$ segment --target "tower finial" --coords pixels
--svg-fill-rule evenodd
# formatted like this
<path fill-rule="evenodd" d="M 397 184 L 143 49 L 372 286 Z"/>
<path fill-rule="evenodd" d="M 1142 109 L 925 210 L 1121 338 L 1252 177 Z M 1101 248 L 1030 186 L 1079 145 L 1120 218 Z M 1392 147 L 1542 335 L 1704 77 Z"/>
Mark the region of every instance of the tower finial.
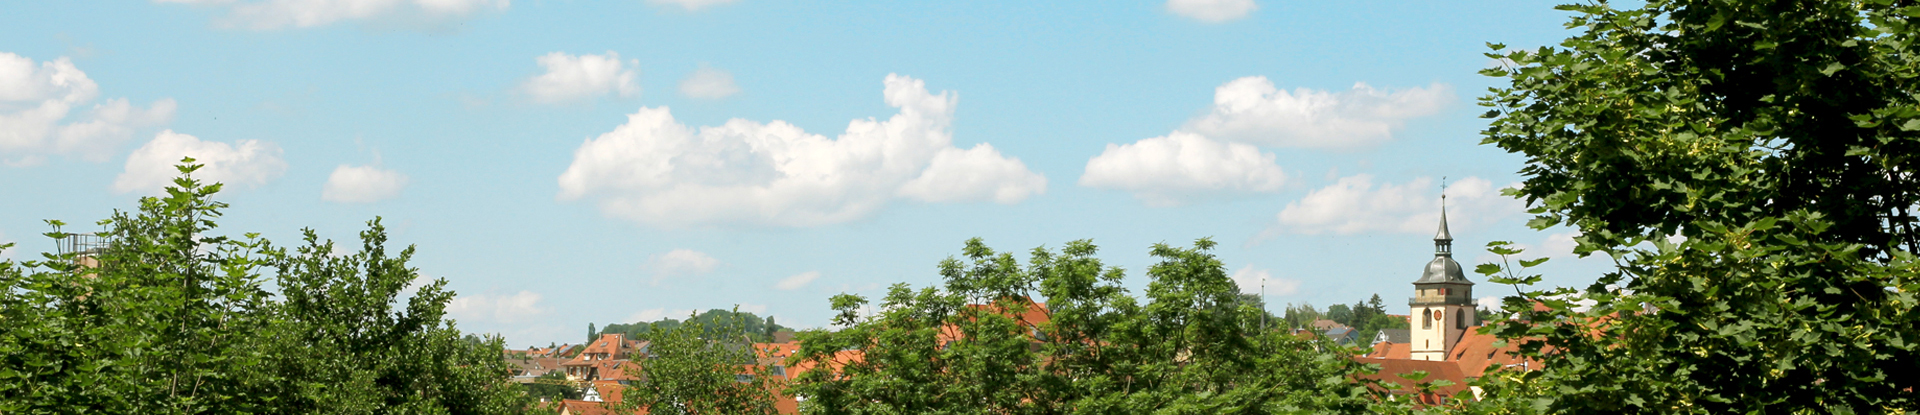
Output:
<path fill-rule="evenodd" d="M 1446 206 L 1445 182 L 1446 178 L 1443 175 L 1443 180 L 1441 200 L 1442 204 L 1442 210 L 1440 218 L 1438 231 L 1434 239 L 1436 242 L 1437 253 L 1450 255 L 1450 245 L 1453 238 L 1451 237 L 1447 221 Z"/>

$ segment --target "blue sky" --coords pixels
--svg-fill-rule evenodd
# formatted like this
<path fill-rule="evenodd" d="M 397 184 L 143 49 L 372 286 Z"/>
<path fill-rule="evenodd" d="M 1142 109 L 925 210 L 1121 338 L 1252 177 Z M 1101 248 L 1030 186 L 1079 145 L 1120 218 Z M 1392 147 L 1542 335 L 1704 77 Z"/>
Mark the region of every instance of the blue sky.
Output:
<path fill-rule="evenodd" d="M 0 240 L 20 243 L 7 257 L 50 249 L 43 218 L 88 224 L 155 191 L 180 155 L 208 161 L 208 178 L 230 183 L 224 230 L 294 243 L 302 226 L 348 241 L 374 216 L 384 217 L 396 242 L 419 246 L 415 266 L 461 293 L 451 311 L 464 330 L 505 334 L 513 346 L 577 341 L 585 324 L 627 322 L 737 305 L 803 328 L 828 322 L 827 297 L 840 292 L 876 295 L 896 281 L 922 285 L 936 281 L 935 265 L 972 236 L 1014 252 L 1091 237 L 1108 263 L 1130 269 L 1129 285 L 1144 288 L 1149 245 L 1213 237 L 1235 277 L 1252 285 L 1266 278 L 1270 303 L 1351 303 L 1378 292 L 1394 310 L 1431 254 L 1441 177 L 1447 177 L 1460 261 L 1471 265 L 1489 240 L 1509 240 L 1566 258 L 1571 232 L 1526 230 L 1524 206 L 1496 194 L 1516 181 L 1523 159 L 1477 143 L 1483 122 L 1473 100 L 1498 80 L 1480 76 L 1487 41 L 1532 48 L 1565 38 L 1564 15 L 1538 2 L 1184 0 L 1121 2 L 807 2 L 754 0 L 509 1 L 505 0 L 178 0 L 154 2 L 3 2 L 0 12 L 0 194 Z M 1550 284 L 1583 286 L 1605 269 L 1599 260 L 1568 258 L 1544 266 Z M 1510 290 L 1482 283 L 1482 296 Z"/>

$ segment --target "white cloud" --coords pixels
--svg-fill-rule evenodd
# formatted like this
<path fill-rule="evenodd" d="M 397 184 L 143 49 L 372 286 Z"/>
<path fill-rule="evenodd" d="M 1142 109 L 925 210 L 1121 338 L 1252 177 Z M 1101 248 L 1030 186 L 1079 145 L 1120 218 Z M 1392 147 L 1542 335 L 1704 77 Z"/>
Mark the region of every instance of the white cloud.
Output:
<path fill-rule="evenodd" d="M 122 98 L 109 99 L 88 107 L 99 95 L 99 86 L 65 57 L 36 64 L 32 59 L 10 53 L 0 52 L 0 156 L 18 156 L 4 160 L 7 165 L 22 167 L 40 164 L 48 154 L 74 155 L 90 161 L 104 161 L 139 129 L 164 125 L 173 119 L 177 104 L 171 99 L 158 100 L 143 109 Z M 86 108 L 84 115 L 72 116 L 79 108 Z"/>
<path fill-rule="evenodd" d="M 617 52 L 609 51 L 602 55 L 585 54 L 572 55 L 561 52 L 553 52 L 536 58 L 537 62 L 546 72 L 523 81 L 519 89 L 538 103 L 560 103 L 590 99 L 608 95 L 631 97 L 640 94 L 640 88 L 636 82 L 637 60 L 622 62 Z"/>
<path fill-rule="evenodd" d="M 672 318 L 678 320 L 683 320 L 695 311 L 691 309 L 678 309 L 672 310 L 664 308 L 655 308 L 638 311 L 628 317 L 625 321 L 632 322 L 653 322 L 661 320 L 665 318 Z"/>
<path fill-rule="evenodd" d="M 698 99 L 720 99 L 737 94 L 740 90 L 730 73 L 724 70 L 701 66 L 679 84 L 680 92 L 686 96 Z"/>
<path fill-rule="evenodd" d="M 765 123 L 734 118 L 722 125 L 694 128 L 675 121 L 667 107 L 643 108 L 628 117 L 628 122 L 583 144 L 576 150 L 573 162 L 558 179 L 561 200 L 596 198 L 605 214 L 665 227 L 728 224 L 787 226 L 812 226 L 844 222 L 867 216 L 898 197 L 931 202 L 994 201 L 1008 205 L 1045 192 L 1046 178 L 1027 169 L 1017 158 L 1006 157 L 985 143 L 964 151 L 952 145 L 951 122 L 957 99 L 951 93 L 930 94 L 921 80 L 891 74 L 885 79 L 884 102 L 900 111 L 886 120 L 853 120 L 837 139 L 809 133 L 781 120 Z"/>
<path fill-rule="evenodd" d="M 738 304 L 738 311 L 743 312 L 752 313 L 764 317 L 768 308 L 768 306 L 764 304 Z"/>
<path fill-rule="evenodd" d="M 1574 239 L 1582 234 L 1578 231 L 1549 234 L 1542 242 L 1540 254 L 1557 258 L 1568 258 L 1575 257 L 1574 250 L 1578 244 Z"/>
<path fill-rule="evenodd" d="M 688 11 L 697 11 L 704 8 L 732 3 L 738 0 L 647 0 L 648 3 L 660 6 L 676 6 L 681 7 Z"/>
<path fill-rule="evenodd" d="M 1288 296 L 1298 293 L 1300 281 L 1283 278 L 1273 278 L 1268 270 L 1259 269 L 1249 265 L 1234 272 L 1230 277 L 1244 294 L 1262 294 L 1262 284 L 1265 283 L 1265 294 L 1275 296 Z"/>
<path fill-rule="evenodd" d="M 655 275 L 652 281 L 656 285 L 666 277 L 709 273 L 715 270 L 721 262 L 705 253 L 689 249 L 675 249 L 664 254 L 652 256 L 647 267 L 652 269 Z"/>
<path fill-rule="evenodd" d="M 318 27 L 344 21 L 364 21 L 372 23 L 433 28 L 443 28 L 486 11 L 501 11 L 510 7 L 510 0 L 272 0 L 250 1 L 224 0 L 154 0 L 158 3 L 178 3 L 226 8 L 229 14 L 219 20 L 219 25 L 257 30 Z"/>
<path fill-rule="evenodd" d="M 1502 306 L 1502 297 L 1498 296 L 1486 296 L 1476 299 L 1477 308 L 1492 310 L 1500 310 Z"/>
<path fill-rule="evenodd" d="M 1275 155 L 1246 144 L 1220 142 L 1189 132 L 1175 132 L 1166 136 L 1154 137 L 1123 145 L 1108 144 L 1103 153 L 1090 159 L 1079 182 L 1081 186 L 1129 191 L 1150 205 L 1173 206 L 1202 193 L 1259 193 L 1279 190 L 1286 180 L 1286 175 L 1274 161 Z"/>
<path fill-rule="evenodd" d="M 524 290 L 512 295 L 488 295 L 484 294 L 459 296 L 451 300 L 446 307 L 447 314 L 459 320 L 502 324 L 537 321 L 549 311 L 539 304 L 543 296 L 539 294 Z"/>
<path fill-rule="evenodd" d="M 1385 142 L 1410 119 L 1433 114 L 1454 99 L 1451 88 L 1442 83 L 1396 91 L 1383 91 L 1359 82 L 1350 90 L 1336 93 L 1300 88 L 1291 93 L 1278 89 L 1264 76 L 1237 78 L 1216 88 L 1214 104 L 1209 113 L 1188 122 L 1182 129 L 1209 137 L 1279 147 L 1330 148 L 1350 148 L 1365 147 Z"/>
<path fill-rule="evenodd" d="M 204 166 L 193 176 L 207 183 L 219 182 L 229 185 L 259 186 L 281 175 L 288 165 L 281 159 L 282 150 L 273 144 L 256 140 L 241 140 L 232 144 L 212 141 L 202 141 L 192 136 L 167 130 L 157 134 L 152 141 L 137 149 L 129 156 L 124 171 L 115 180 L 112 187 L 116 192 L 157 192 L 169 185 L 179 174 L 175 167 L 183 157 L 191 157 Z"/>
<path fill-rule="evenodd" d="M 776 283 L 774 287 L 779 290 L 785 290 L 789 291 L 801 288 L 809 284 L 822 275 L 817 271 L 808 271 L 785 278 Z"/>
<path fill-rule="evenodd" d="M 1029 170 L 1017 159 L 1003 156 L 989 144 L 982 143 L 965 150 L 954 147 L 941 148 L 934 156 L 920 176 L 900 186 L 899 195 L 928 203 L 962 202 L 977 200 L 990 200 L 1003 204 L 1013 204 L 1045 191 L 1047 179 Z"/>
<path fill-rule="evenodd" d="M 342 164 L 338 166 L 331 174 L 323 189 L 322 200 L 343 203 L 368 203 L 395 198 L 409 181 L 407 176 L 398 172 L 373 166 L 351 166 Z"/>
<path fill-rule="evenodd" d="M 1440 190 L 1432 178 L 1420 177 L 1403 184 L 1383 183 L 1376 187 L 1372 175 L 1360 174 L 1339 179 L 1336 183 L 1313 191 L 1300 200 L 1289 203 L 1278 215 L 1280 231 L 1284 233 L 1311 234 L 1350 234 L 1374 232 L 1431 233 L 1436 232 L 1440 210 Z M 1489 223 L 1523 212 L 1524 205 L 1520 201 L 1503 195 L 1487 180 L 1475 177 L 1469 177 L 1453 183 L 1447 190 L 1449 223 L 1454 231 Z"/>
<path fill-rule="evenodd" d="M 1584 260 L 1572 252 L 1578 243 L 1573 239 L 1581 235 L 1578 230 L 1547 234 L 1538 244 L 1514 243 L 1510 247 L 1523 251 L 1518 256 L 1511 258 L 1510 265 L 1518 267 L 1518 260 L 1526 259 L 1551 258 L 1562 261 Z M 1480 250 L 1474 259 L 1475 264 L 1488 263 L 1500 263 L 1501 259 L 1498 255 Z"/>
<path fill-rule="evenodd" d="M 1164 6 L 1172 13 L 1203 21 L 1216 23 L 1243 18 L 1258 9 L 1258 5 L 1252 0 L 1168 0 Z"/>

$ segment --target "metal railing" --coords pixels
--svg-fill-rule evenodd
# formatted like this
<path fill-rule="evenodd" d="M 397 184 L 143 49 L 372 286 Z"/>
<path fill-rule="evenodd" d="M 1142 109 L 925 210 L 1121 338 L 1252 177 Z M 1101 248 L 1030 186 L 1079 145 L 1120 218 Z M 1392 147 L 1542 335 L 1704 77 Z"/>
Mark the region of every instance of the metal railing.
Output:
<path fill-rule="evenodd" d="M 68 233 L 64 238 L 56 239 L 58 253 L 62 255 L 73 254 L 85 255 L 96 254 L 107 247 L 109 242 L 106 237 L 90 233 Z"/>

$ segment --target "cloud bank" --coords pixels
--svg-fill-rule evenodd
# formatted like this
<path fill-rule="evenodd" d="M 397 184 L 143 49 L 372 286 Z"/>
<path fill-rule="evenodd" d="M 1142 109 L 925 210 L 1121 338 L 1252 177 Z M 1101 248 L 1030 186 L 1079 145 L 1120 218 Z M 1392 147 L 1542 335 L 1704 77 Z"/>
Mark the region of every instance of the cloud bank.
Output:
<path fill-rule="evenodd" d="M 885 120 L 853 120 L 837 139 L 810 133 L 783 121 L 764 123 L 735 118 L 721 125 L 693 128 L 675 121 L 667 107 L 648 107 L 628 116 L 627 123 L 583 143 L 575 152 L 573 162 L 558 178 L 561 200 L 594 199 L 605 214 L 649 225 L 668 227 L 727 225 L 802 227 L 840 223 L 866 217 L 897 199 L 936 203 L 991 201 L 1008 205 L 1045 192 L 1047 179 L 984 143 L 965 149 L 953 146 L 951 128 L 957 98 L 951 93 L 930 94 L 921 80 L 890 74 L 884 81 L 883 100 L 900 112 Z"/>
<path fill-rule="evenodd" d="M 1089 160 L 1079 181 L 1080 186 L 1128 191 L 1151 206 L 1172 206 L 1181 204 L 1186 200 L 1206 194 L 1271 192 L 1279 190 L 1286 181 L 1286 175 L 1275 162 L 1275 155 L 1247 144 L 1219 142 L 1193 133 L 1177 132 L 1124 145 L 1108 144 L 1103 153 Z"/>
<path fill-rule="evenodd" d="M 1443 83 L 1394 91 L 1380 90 L 1360 82 L 1347 91 L 1331 92 L 1301 88 L 1290 92 L 1278 89 L 1267 78 L 1258 76 L 1240 78 L 1217 87 L 1214 102 L 1208 113 L 1187 123 L 1182 129 L 1210 137 L 1267 146 L 1330 149 L 1349 149 L 1375 146 L 1387 141 L 1410 119 L 1434 114 L 1454 99 L 1451 88 Z"/>
<path fill-rule="evenodd" d="M 1440 190 L 1432 177 L 1421 177 L 1402 184 L 1383 183 L 1376 185 L 1371 175 L 1362 174 L 1340 178 L 1336 183 L 1312 191 L 1302 199 L 1288 204 L 1278 215 L 1279 232 L 1298 234 L 1352 234 L 1377 232 L 1430 234 L 1436 231 L 1440 212 Z M 1487 180 L 1469 176 L 1451 184 L 1447 189 L 1450 227 L 1455 231 L 1491 223 L 1524 212 L 1524 206 L 1520 201 L 1503 195 Z"/>
<path fill-rule="evenodd" d="M 282 150 L 273 144 L 256 140 L 242 140 L 232 143 L 203 141 L 193 136 L 167 130 L 160 133 L 152 140 L 132 153 L 128 158 L 123 172 L 117 176 L 112 186 L 113 191 L 124 193 L 135 192 L 155 194 L 171 184 L 179 174 L 175 166 L 185 157 L 191 157 L 204 167 L 194 173 L 194 177 L 206 183 L 224 183 L 229 186 L 258 187 L 278 177 L 286 170 L 287 165 L 281 158 Z"/>
<path fill-rule="evenodd" d="M 221 8 L 227 10 L 227 15 L 216 20 L 218 26 L 258 30 L 319 27 L 346 21 L 356 21 L 416 28 L 446 28 L 457 22 L 468 19 L 489 11 L 505 11 L 510 5 L 510 0 L 274 0 L 252 1 L 224 0 L 155 0 L 156 3 L 177 3 Z"/>
<path fill-rule="evenodd" d="M 737 94 L 740 90 L 731 74 L 723 70 L 702 66 L 679 84 L 680 92 L 687 97 L 699 99 L 721 99 Z"/>
<path fill-rule="evenodd" d="M 788 291 L 799 289 L 809 284 L 820 277 L 820 273 L 816 271 L 809 271 L 785 278 L 775 284 L 775 288 L 779 290 Z"/>
<path fill-rule="evenodd" d="M 163 126 L 175 116 L 176 104 L 173 99 L 160 99 L 143 108 L 132 104 L 124 97 L 95 102 L 100 93 L 98 85 L 66 57 L 35 63 L 32 59 L 10 53 L 0 52 L 0 157 L 14 157 L 4 160 L 10 165 L 21 166 L 37 164 L 47 155 L 70 155 L 94 162 L 105 161 L 140 129 Z"/>
<path fill-rule="evenodd" d="M 322 199 L 330 202 L 347 203 L 370 203 L 395 198 L 408 183 L 408 177 L 398 172 L 373 166 L 351 166 L 342 164 L 338 166 L 330 175 L 323 189 Z"/>
<path fill-rule="evenodd" d="M 459 296 L 449 301 L 446 310 L 448 315 L 464 322 L 479 322 L 499 324 L 508 324 L 539 321 L 549 311 L 540 305 L 542 298 L 540 294 L 524 290 L 512 295 L 494 295 L 480 294 Z"/>
<path fill-rule="evenodd" d="M 738 0 L 647 0 L 648 3 L 665 7 L 679 7 L 687 11 L 698 11 L 705 8 L 733 3 Z"/>
<path fill-rule="evenodd" d="M 1217 23 L 1240 19 L 1247 16 L 1258 9 L 1258 5 L 1252 0 L 1169 0 L 1164 4 L 1167 10 L 1178 15 L 1210 23 Z"/>
<path fill-rule="evenodd" d="M 572 55 L 561 52 L 554 52 L 535 58 L 538 64 L 545 71 L 524 81 L 518 89 L 536 102 L 552 104 L 580 101 L 607 96 L 631 97 L 640 94 L 640 88 L 635 81 L 637 74 L 637 61 L 622 62 L 617 52 L 609 51 L 601 55 Z"/>

